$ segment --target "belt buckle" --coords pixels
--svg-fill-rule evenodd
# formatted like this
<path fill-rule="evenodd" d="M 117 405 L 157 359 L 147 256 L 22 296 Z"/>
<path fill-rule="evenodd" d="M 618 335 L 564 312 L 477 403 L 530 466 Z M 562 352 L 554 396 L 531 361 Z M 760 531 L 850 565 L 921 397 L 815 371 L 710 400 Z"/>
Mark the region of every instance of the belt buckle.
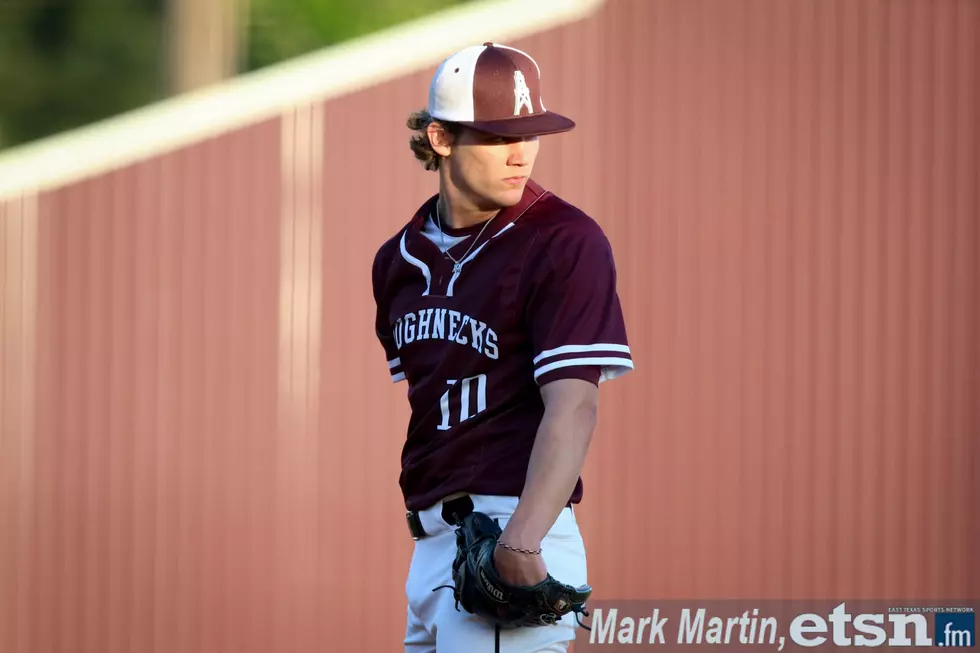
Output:
<path fill-rule="evenodd" d="M 413 540 L 418 541 L 427 535 L 425 532 L 420 519 L 419 512 L 410 510 L 406 512 L 406 517 L 410 534 L 411 534 Z"/>

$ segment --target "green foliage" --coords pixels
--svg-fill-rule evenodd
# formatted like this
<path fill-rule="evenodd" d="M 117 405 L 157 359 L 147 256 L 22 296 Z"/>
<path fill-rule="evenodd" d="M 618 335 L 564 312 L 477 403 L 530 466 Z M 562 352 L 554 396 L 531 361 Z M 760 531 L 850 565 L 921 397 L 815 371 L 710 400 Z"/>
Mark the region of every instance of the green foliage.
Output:
<path fill-rule="evenodd" d="M 8 147 L 98 120 L 113 114 L 133 109 L 160 98 L 164 95 L 161 38 L 161 11 L 155 2 L 102 2 L 94 0 L 57 1 L 5 4 L 0 0 L 0 90 L 0 147 Z"/>
<path fill-rule="evenodd" d="M 165 35 L 165 0 L 0 0 L 0 149 L 100 120 L 164 98 L 168 94 L 166 65 L 169 60 Z M 243 67 L 253 70 L 459 4 L 469 0 L 248 0 L 250 13 Z"/>
<path fill-rule="evenodd" d="M 398 24 L 468 1 L 464 0 L 251 0 L 251 23 L 249 27 L 247 65 L 250 70 L 258 68 Z"/>

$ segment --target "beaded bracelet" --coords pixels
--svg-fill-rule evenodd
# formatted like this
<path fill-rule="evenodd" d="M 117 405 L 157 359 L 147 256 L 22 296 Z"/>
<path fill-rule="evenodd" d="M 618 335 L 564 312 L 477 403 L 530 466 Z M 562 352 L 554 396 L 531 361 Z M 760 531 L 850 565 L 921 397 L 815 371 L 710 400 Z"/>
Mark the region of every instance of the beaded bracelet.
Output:
<path fill-rule="evenodd" d="M 498 541 L 498 545 L 506 549 L 517 552 L 532 555 L 539 555 L 543 552 L 540 548 L 536 550 L 532 550 L 515 547 L 510 546 L 502 542 Z"/>

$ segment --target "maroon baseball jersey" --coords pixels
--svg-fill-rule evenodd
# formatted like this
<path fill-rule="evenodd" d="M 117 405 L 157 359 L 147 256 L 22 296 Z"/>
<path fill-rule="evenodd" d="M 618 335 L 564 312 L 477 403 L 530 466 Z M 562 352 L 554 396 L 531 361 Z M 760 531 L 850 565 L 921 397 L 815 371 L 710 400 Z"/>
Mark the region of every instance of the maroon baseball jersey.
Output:
<path fill-rule="evenodd" d="M 537 430 L 544 410 L 540 387 L 559 378 L 580 378 L 597 384 L 632 370 L 633 364 L 616 284 L 616 272 L 611 248 L 600 226 L 586 214 L 529 179 L 521 202 L 482 224 L 463 229 L 439 228 L 433 221 L 438 195 L 426 201 L 407 225 L 378 249 L 372 272 L 377 313 L 376 328 L 393 382 L 406 382 L 411 413 L 402 458 L 400 484 L 408 509 L 422 509 L 455 492 L 520 496 Z M 584 490 L 580 478 L 569 501 L 577 504 Z M 445 245 L 458 264 L 443 252 Z"/>

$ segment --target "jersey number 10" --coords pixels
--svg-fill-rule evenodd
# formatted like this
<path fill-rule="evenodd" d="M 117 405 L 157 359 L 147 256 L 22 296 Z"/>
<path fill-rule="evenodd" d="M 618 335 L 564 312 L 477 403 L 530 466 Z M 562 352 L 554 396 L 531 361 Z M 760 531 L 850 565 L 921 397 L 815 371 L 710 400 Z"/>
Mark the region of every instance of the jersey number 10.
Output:
<path fill-rule="evenodd" d="M 459 381 L 460 401 L 459 421 L 463 422 L 486 409 L 486 392 L 487 378 L 485 374 L 480 374 L 473 377 L 464 378 L 460 381 L 454 380 L 446 380 L 449 387 L 440 399 L 440 407 L 443 420 L 437 429 L 441 431 L 449 430 L 452 426 L 450 409 L 451 399 L 451 394 Z"/>

